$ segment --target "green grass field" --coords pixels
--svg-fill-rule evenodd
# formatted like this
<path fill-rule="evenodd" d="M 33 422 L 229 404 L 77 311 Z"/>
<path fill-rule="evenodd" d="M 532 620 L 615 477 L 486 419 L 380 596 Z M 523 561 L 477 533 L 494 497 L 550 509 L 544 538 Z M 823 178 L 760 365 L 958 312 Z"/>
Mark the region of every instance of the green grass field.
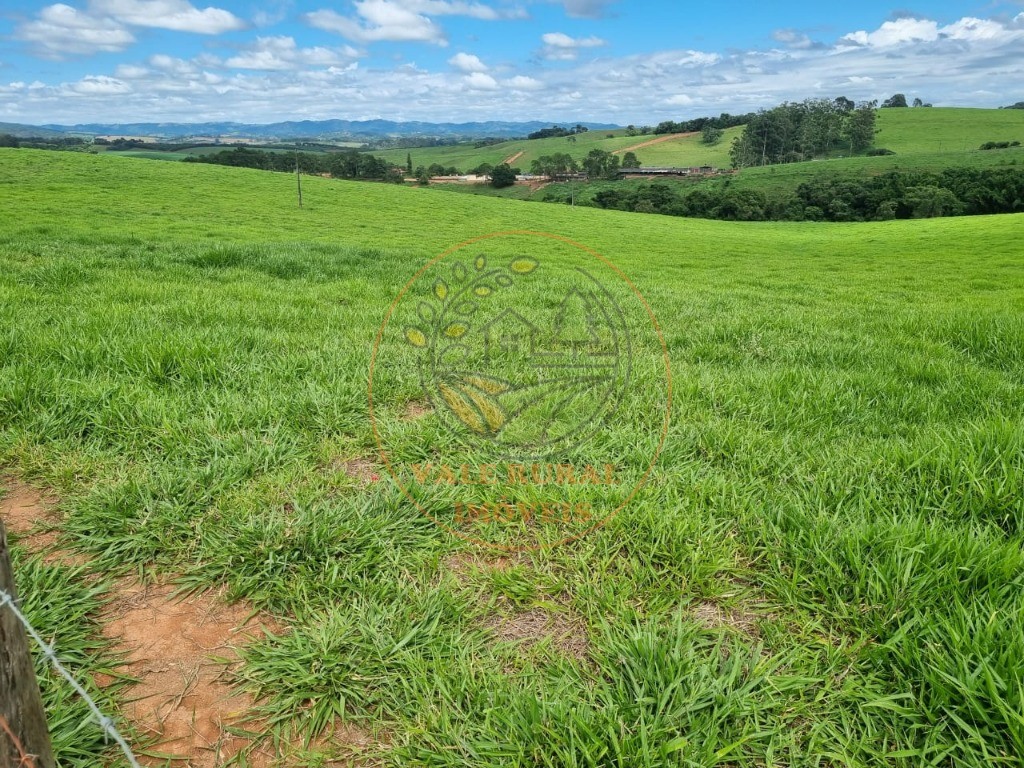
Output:
<path fill-rule="evenodd" d="M 400 766 L 1011 766 L 1024 754 L 1024 265 L 1019 242 L 1021 215 L 857 224 L 736 224 L 554 206 L 377 184 L 304 179 L 305 208 L 297 209 L 290 175 L 194 164 L 124 163 L 105 156 L 0 149 L 0 468 L 60 493 L 65 545 L 92 556 L 91 572 L 162 574 L 196 587 L 221 585 L 276 617 L 285 630 L 249 645 L 234 681 L 262 696 L 275 733 L 313 736 L 341 718 L 376 736 L 357 764 Z M 576 543 L 500 561 L 426 522 L 386 480 L 364 486 L 342 468 L 350 458 L 377 464 L 365 397 L 371 344 L 390 301 L 425 261 L 466 238 L 512 229 L 543 230 L 575 239 L 612 259 L 642 291 L 660 320 L 672 362 L 676 396 L 666 448 L 646 489 L 607 525 Z M 109 655 L 94 643 L 97 600 L 79 571 L 50 576 L 21 557 L 18 574 L 37 619 L 73 649 L 80 674 L 109 667 Z M 63 764 L 94 767 L 102 746 L 76 712 L 52 708 Z M 405 400 L 416 395 L 412 372 L 382 414 L 414 453 L 439 447 L 434 415 L 401 423 Z M 542 626 L 537 643 L 521 642 L 500 628 L 518 621 Z M 570 627 L 571 648 L 543 627 Z M 633 436 L 623 429 L 607 438 L 628 445 Z"/>

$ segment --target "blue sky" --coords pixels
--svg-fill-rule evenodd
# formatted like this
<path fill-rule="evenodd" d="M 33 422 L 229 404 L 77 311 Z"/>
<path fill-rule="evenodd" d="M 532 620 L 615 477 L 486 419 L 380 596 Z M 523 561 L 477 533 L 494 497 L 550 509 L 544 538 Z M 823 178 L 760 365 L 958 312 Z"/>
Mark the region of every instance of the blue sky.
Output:
<path fill-rule="evenodd" d="M 1024 100 L 1024 0 L 981 2 L 930 0 L 926 6 L 901 6 L 869 0 L 857 3 L 765 2 L 695 3 L 617 0 L 167 0 L 66 0 L 56 3 L 32 1 L 0 10 L 0 121 L 45 123 L 226 120 L 269 122 L 286 119 L 522 120 L 595 121 L 644 124 L 724 112 L 744 112 L 791 99 L 844 95 L 855 100 L 884 98 L 898 91 L 941 105 L 996 106 Z"/>

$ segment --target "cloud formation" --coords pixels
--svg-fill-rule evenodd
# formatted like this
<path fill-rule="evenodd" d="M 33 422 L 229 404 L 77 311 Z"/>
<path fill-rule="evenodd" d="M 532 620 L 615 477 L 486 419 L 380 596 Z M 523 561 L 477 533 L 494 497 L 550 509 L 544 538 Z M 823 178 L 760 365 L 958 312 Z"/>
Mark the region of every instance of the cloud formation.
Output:
<path fill-rule="evenodd" d="M 261 37 L 234 56 L 227 59 L 224 64 L 227 68 L 274 71 L 293 70 L 314 67 L 327 67 L 346 63 L 360 55 L 354 48 L 347 46 L 341 50 L 323 47 L 300 48 L 291 36 Z"/>
<path fill-rule="evenodd" d="M 556 67 L 541 59 L 497 64 L 464 50 L 439 59 L 437 66 L 358 66 L 359 52 L 350 47 L 303 47 L 289 36 L 262 36 L 218 56 L 214 50 L 186 59 L 160 53 L 56 84 L 29 83 L 31 76 L 0 85 L 0 120 L 19 122 L 80 122 L 109 119 L 113 114 L 121 121 L 225 119 L 267 122 L 285 117 L 316 119 L 332 117 L 421 120 L 474 119 L 604 120 L 640 124 L 723 112 L 740 113 L 794 99 L 845 96 L 855 100 L 884 99 L 898 91 L 940 105 L 993 106 L 1018 100 L 991 83 L 1024 82 L 1024 15 L 1016 20 L 967 17 L 946 24 L 918 17 L 896 18 L 869 30 L 858 30 L 809 47 L 801 45 L 800 32 L 776 40 L 773 47 L 748 51 L 666 50 L 623 56 L 611 55 L 596 38 L 574 38 L 562 32 L 549 32 L 542 41 L 547 48 L 572 53 L 601 50 L 602 56 L 564 60 Z M 130 28 L 108 19 L 102 23 L 68 6 L 54 12 L 62 29 L 85 29 L 78 39 L 117 50 L 131 43 Z M 51 18 L 41 12 L 38 22 Z"/>
<path fill-rule="evenodd" d="M 606 41 L 594 36 L 583 38 L 574 38 L 562 32 L 544 33 L 541 38 L 544 45 L 540 53 L 541 58 L 551 61 L 573 61 L 578 57 L 580 49 L 598 47 L 606 45 Z"/>
<path fill-rule="evenodd" d="M 480 72 L 486 72 L 489 68 L 475 55 L 461 52 L 448 59 L 448 63 L 457 69 L 467 73 Z"/>
<path fill-rule="evenodd" d="M 90 0 L 85 11 L 62 3 L 44 6 L 35 18 L 20 25 L 15 32 L 15 37 L 28 45 L 33 52 L 44 58 L 57 59 L 123 50 L 136 41 L 128 27 L 136 26 L 211 35 L 245 28 L 245 23 L 227 10 L 211 7 L 200 10 L 185 0 Z"/>
<path fill-rule="evenodd" d="M 346 16 L 330 9 L 321 9 L 305 14 L 304 19 L 314 27 L 338 34 L 350 40 L 361 43 L 370 43 L 383 41 L 402 42 L 422 42 L 445 46 L 449 43 L 443 28 L 433 20 L 431 16 L 461 16 L 490 21 L 525 17 L 525 12 L 519 8 L 500 10 L 482 3 L 457 0 L 356 0 L 354 4 L 355 16 Z"/>
<path fill-rule="evenodd" d="M 89 11 L 92 15 L 106 16 L 131 26 L 148 27 L 211 35 L 242 29 L 246 26 L 243 21 L 227 10 L 211 7 L 198 9 L 185 0 L 90 0 Z"/>

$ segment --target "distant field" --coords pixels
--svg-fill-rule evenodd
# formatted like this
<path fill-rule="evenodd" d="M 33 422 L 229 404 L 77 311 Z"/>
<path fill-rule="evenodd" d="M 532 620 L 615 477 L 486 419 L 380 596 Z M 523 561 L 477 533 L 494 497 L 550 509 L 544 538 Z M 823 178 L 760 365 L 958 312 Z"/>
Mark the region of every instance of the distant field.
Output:
<path fill-rule="evenodd" d="M 26 539 L 14 542 L 25 608 L 84 680 L 116 663 L 94 624 L 103 589 L 121 574 L 176 578 L 192 588 L 215 587 L 272 617 L 276 628 L 244 648 L 242 664 L 224 679 L 260 699 L 271 746 L 299 742 L 316 754 L 303 765 L 362 764 L 407 768 L 564 768 L 568 766 L 1012 766 L 1024 751 L 1024 428 L 1023 215 L 859 224 L 732 224 L 458 195 L 391 185 L 308 178 L 300 210 L 290 175 L 196 164 L 123 162 L 101 155 L 0 149 L 0 478 L 16 474 L 58 494 L 60 544 L 93 559 L 83 566 L 44 562 Z M 370 347 L 390 301 L 426 260 L 469 237 L 521 228 L 571 237 L 612 259 L 645 295 L 661 324 L 671 357 L 676 395 L 666 449 L 647 488 L 607 526 L 573 545 L 505 558 L 452 538 L 413 510 L 386 478 L 371 434 L 366 393 Z M 115 763 L 86 712 L 40 667 L 61 760 L 78 768 Z M 431 410 L 410 411 L 422 394 L 412 368 L 394 390 L 381 395 L 381 420 L 402 434 L 408 456 L 429 456 L 448 439 Z M 632 466 L 637 436 L 622 428 L 608 434 Z M 107 690 L 104 708 L 134 696 L 131 686 Z M 126 728 L 135 747 L 147 746 L 147 723 Z M 636 391 L 653 386 L 640 364 Z"/>
<path fill-rule="evenodd" d="M 513 164 L 527 171 L 531 162 L 539 157 L 559 152 L 567 153 L 578 159 L 584 158 L 591 149 L 596 148 L 613 151 L 657 137 L 651 136 L 626 137 L 623 131 L 593 130 L 575 137 L 576 141 L 572 142 L 566 137 L 531 140 L 513 140 L 477 149 L 471 143 L 445 147 L 435 147 L 377 151 L 369 150 L 374 155 L 390 159 L 397 164 L 404 165 L 407 153 L 411 154 L 414 166 L 428 166 L 434 163 L 456 167 L 463 171 L 485 162 L 497 164 L 519 153 L 524 153 Z M 610 133 L 614 136 L 610 139 L 606 137 Z"/>
<path fill-rule="evenodd" d="M 900 154 L 936 153 L 974 150 L 987 141 L 1021 141 L 1024 145 L 1024 110 L 1003 109 L 935 108 L 909 108 L 905 109 L 881 109 L 878 113 L 878 132 L 874 146 L 888 148 Z"/>
<path fill-rule="evenodd" d="M 1024 141 L 1024 110 L 961 109 L 957 108 L 879 109 L 876 146 L 891 149 L 904 158 L 912 155 L 925 154 L 931 156 L 930 162 L 941 162 L 943 153 L 973 151 L 987 141 Z M 617 130 L 613 139 L 606 139 L 607 131 L 592 131 L 579 137 L 575 145 L 564 138 L 529 141 L 511 141 L 480 149 L 464 144 L 448 147 L 373 152 L 403 165 L 408 151 L 415 165 L 429 165 L 436 162 L 448 166 L 454 165 L 464 171 L 485 162 L 495 164 L 519 152 L 525 153 L 515 163 L 526 170 L 531 160 L 542 155 L 565 151 L 580 160 L 593 148 L 615 151 L 658 138 L 654 135 L 627 137 Z M 698 135 L 655 144 L 635 151 L 644 165 L 673 166 L 710 165 L 720 167 L 730 167 L 729 151 L 733 139 L 742 133 L 742 126 L 726 130 L 723 141 L 712 148 L 702 144 Z"/>

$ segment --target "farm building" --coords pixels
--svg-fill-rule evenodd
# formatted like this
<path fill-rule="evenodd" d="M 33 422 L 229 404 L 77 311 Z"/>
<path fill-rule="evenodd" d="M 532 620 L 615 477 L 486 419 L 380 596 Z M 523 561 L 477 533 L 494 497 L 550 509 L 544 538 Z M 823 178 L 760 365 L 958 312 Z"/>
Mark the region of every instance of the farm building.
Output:
<path fill-rule="evenodd" d="M 619 177 L 644 176 L 678 176 L 682 177 L 715 175 L 729 172 L 710 166 L 702 166 L 700 167 L 651 167 L 623 168 L 618 171 Z"/>

